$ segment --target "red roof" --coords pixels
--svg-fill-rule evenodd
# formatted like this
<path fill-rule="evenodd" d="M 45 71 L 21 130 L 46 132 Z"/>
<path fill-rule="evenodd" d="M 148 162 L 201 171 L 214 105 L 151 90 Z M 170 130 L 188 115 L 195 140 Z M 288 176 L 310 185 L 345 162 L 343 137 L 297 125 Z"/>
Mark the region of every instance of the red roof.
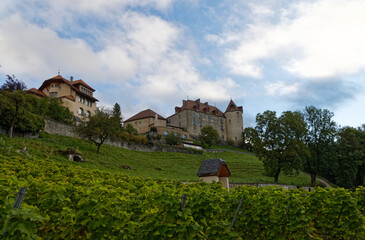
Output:
<path fill-rule="evenodd" d="M 94 92 L 95 90 L 87 84 L 82 80 L 80 79 L 81 80 L 77 80 L 73 82 L 73 86 L 81 84 L 82 85 L 88 88 Z"/>
<path fill-rule="evenodd" d="M 178 113 L 179 113 L 185 110 L 192 110 L 204 113 L 206 113 L 219 116 L 224 117 L 224 116 L 223 112 L 218 109 L 217 107 L 209 105 L 208 102 L 202 103 L 201 104 L 200 99 L 198 99 L 194 101 L 192 100 L 183 100 L 183 105 L 180 107 L 175 107 L 175 114 Z"/>
<path fill-rule="evenodd" d="M 70 100 L 75 101 L 75 98 L 71 95 L 66 95 L 68 96 L 63 96 L 59 98 L 66 98 Z"/>
<path fill-rule="evenodd" d="M 44 92 L 37 90 L 39 89 L 32 88 L 28 90 L 26 90 L 26 92 L 31 93 L 37 95 L 41 97 L 47 97 L 47 95 L 43 93 Z"/>
<path fill-rule="evenodd" d="M 45 88 L 49 85 L 54 82 L 61 83 L 65 83 L 68 85 L 75 91 L 79 94 L 94 101 L 98 101 L 96 98 L 80 91 L 79 89 L 74 86 L 80 84 L 81 84 L 93 91 L 96 91 L 93 89 L 83 81 L 82 80 L 78 80 L 73 82 L 72 87 L 70 81 L 64 78 L 60 75 L 58 75 L 56 76 L 44 81 L 42 85 L 38 90 L 42 91 Z"/>
<path fill-rule="evenodd" d="M 158 114 L 150 109 L 148 109 L 143 111 L 142 111 L 133 116 L 125 121 L 123 122 L 128 122 L 141 119 L 148 118 L 155 118 L 157 114 L 158 118 L 158 119 L 162 120 L 166 120 L 165 118 Z"/>
<path fill-rule="evenodd" d="M 237 107 L 237 105 L 232 101 L 234 100 L 230 100 L 230 101 L 225 112 L 225 113 L 229 111 L 236 110 L 234 111 L 239 111 L 243 112 L 243 110 L 242 106 Z"/>

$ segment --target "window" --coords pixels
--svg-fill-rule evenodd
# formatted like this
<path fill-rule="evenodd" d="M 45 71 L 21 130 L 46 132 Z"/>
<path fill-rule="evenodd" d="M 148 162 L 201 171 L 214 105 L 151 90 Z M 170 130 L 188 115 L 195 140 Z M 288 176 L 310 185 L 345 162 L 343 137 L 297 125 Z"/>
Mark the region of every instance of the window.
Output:
<path fill-rule="evenodd" d="M 199 122 L 199 126 L 202 127 L 202 120 L 200 118 Z"/>
<path fill-rule="evenodd" d="M 52 97 L 56 98 L 57 96 L 57 92 L 50 92 L 49 95 L 50 93 L 50 97 Z"/>
<path fill-rule="evenodd" d="M 181 119 L 181 115 L 180 114 L 178 115 L 179 119 Z"/>
<path fill-rule="evenodd" d="M 193 111 L 192 116 L 193 117 L 197 116 L 196 115 Z"/>
<path fill-rule="evenodd" d="M 202 119 L 202 114 L 199 114 L 199 119 Z"/>
<path fill-rule="evenodd" d="M 92 102 L 89 100 L 87 100 L 87 106 L 91 107 L 92 106 Z"/>
<path fill-rule="evenodd" d="M 181 122 L 179 122 L 179 127 L 181 127 Z"/>
<path fill-rule="evenodd" d="M 169 134 L 167 130 L 166 132 L 165 130 L 164 135 L 168 135 Z"/>
<path fill-rule="evenodd" d="M 86 117 L 90 117 L 91 116 L 91 112 L 89 111 L 87 111 Z"/>
<path fill-rule="evenodd" d="M 84 115 L 84 111 L 83 108 L 80 107 L 78 111 L 79 116 L 80 115 Z"/>
<path fill-rule="evenodd" d="M 222 135 L 222 140 L 224 140 L 224 135 Z"/>
<path fill-rule="evenodd" d="M 196 126 L 196 120 L 194 118 L 192 121 L 193 126 Z"/>
<path fill-rule="evenodd" d="M 79 97 L 79 102 L 83 104 L 85 103 L 85 98 L 81 97 Z"/>
<path fill-rule="evenodd" d="M 229 119 L 229 123 L 231 123 L 231 119 Z"/>
<path fill-rule="evenodd" d="M 187 139 L 187 137 L 184 133 L 182 136 L 183 139 Z"/>
<path fill-rule="evenodd" d="M 208 123 L 212 122 L 211 121 L 211 116 L 208 116 Z"/>

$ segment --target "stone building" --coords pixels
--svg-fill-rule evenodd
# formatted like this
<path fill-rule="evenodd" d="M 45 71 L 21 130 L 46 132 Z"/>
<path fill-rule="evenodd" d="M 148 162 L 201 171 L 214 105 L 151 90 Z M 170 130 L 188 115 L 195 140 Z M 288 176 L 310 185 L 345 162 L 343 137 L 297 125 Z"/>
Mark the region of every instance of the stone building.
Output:
<path fill-rule="evenodd" d="M 130 124 L 137 130 L 139 134 L 143 134 L 150 131 L 151 127 L 156 127 L 157 131 L 157 134 L 165 135 L 172 134 L 180 134 L 180 136 L 184 139 L 191 139 L 189 133 L 185 131 L 184 130 L 184 129 L 179 127 L 167 126 L 166 121 L 167 123 L 167 120 L 159 114 L 155 112 L 150 109 L 148 109 L 138 113 L 130 118 L 124 121 L 124 125 Z"/>
<path fill-rule="evenodd" d="M 31 93 L 39 97 L 45 97 L 56 98 L 60 100 L 62 105 L 68 108 L 74 115 L 78 119 L 82 119 L 91 115 L 95 114 L 96 109 L 96 105 L 97 99 L 93 97 L 93 93 L 95 90 L 82 80 L 73 81 L 73 77 L 68 80 L 64 78 L 60 75 L 54 77 L 44 81 L 39 89 L 33 88 L 26 91 L 29 93 Z"/>
<path fill-rule="evenodd" d="M 224 113 L 216 107 L 208 104 L 208 102 L 202 103 L 199 98 L 196 100 L 183 100 L 183 103 L 181 107 L 175 107 L 175 114 L 167 118 L 167 126 L 181 127 L 190 133 L 191 137 L 196 139 L 199 137 L 201 129 L 205 126 L 210 125 L 217 130 L 222 142 L 232 141 L 236 146 L 242 141 L 243 121 L 243 110 L 242 106 L 238 107 L 231 99 L 226 110 Z"/>

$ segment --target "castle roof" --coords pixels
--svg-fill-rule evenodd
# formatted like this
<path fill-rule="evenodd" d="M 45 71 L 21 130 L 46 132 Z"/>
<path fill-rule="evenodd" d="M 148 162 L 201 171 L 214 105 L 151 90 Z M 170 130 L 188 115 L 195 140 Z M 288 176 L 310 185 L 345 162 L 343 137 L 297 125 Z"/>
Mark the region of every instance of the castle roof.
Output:
<path fill-rule="evenodd" d="M 94 101 L 98 101 L 97 99 L 79 90 L 76 86 L 81 84 L 89 89 L 94 92 L 95 90 L 92 88 L 82 80 L 81 79 L 73 82 L 72 84 L 72 86 L 70 81 L 64 78 L 60 75 L 58 75 L 56 76 L 44 81 L 40 88 L 37 90 L 41 91 L 45 88 L 47 88 L 50 84 L 55 82 L 58 83 L 64 83 L 68 85 L 76 92 L 80 95 Z"/>
<path fill-rule="evenodd" d="M 230 100 L 230 101 L 225 112 L 225 113 L 231 111 L 239 111 L 243 112 L 243 110 L 242 106 L 239 106 L 239 107 L 232 101 L 234 100 Z"/>
<path fill-rule="evenodd" d="M 202 103 L 201 104 L 200 99 L 198 99 L 194 101 L 192 100 L 183 100 L 183 105 L 180 107 L 175 107 L 175 114 L 179 113 L 185 110 L 191 110 L 204 113 L 221 116 L 221 117 L 225 117 L 224 116 L 223 112 L 216 107 L 214 106 L 209 105 L 208 102 Z"/>
<path fill-rule="evenodd" d="M 141 119 L 148 118 L 156 118 L 156 117 L 161 120 L 166 120 L 166 119 L 157 113 L 151 110 L 152 109 L 148 109 L 143 111 L 142 111 L 138 113 L 130 118 L 124 121 L 124 122 L 128 122 Z"/>
<path fill-rule="evenodd" d="M 203 161 L 197 174 L 199 177 L 212 176 L 225 177 L 229 177 L 231 174 L 225 161 L 221 159 L 208 159 Z"/>

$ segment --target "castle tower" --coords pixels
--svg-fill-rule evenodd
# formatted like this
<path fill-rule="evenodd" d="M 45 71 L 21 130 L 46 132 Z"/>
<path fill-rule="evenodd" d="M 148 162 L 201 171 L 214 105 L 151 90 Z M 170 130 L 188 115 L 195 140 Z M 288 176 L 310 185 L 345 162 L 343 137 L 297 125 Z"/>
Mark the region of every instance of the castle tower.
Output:
<path fill-rule="evenodd" d="M 231 99 L 226 110 L 224 114 L 226 118 L 226 122 L 227 140 L 233 142 L 235 146 L 238 146 L 242 140 L 243 124 L 243 107 L 241 106 L 237 107 L 237 105 Z"/>

